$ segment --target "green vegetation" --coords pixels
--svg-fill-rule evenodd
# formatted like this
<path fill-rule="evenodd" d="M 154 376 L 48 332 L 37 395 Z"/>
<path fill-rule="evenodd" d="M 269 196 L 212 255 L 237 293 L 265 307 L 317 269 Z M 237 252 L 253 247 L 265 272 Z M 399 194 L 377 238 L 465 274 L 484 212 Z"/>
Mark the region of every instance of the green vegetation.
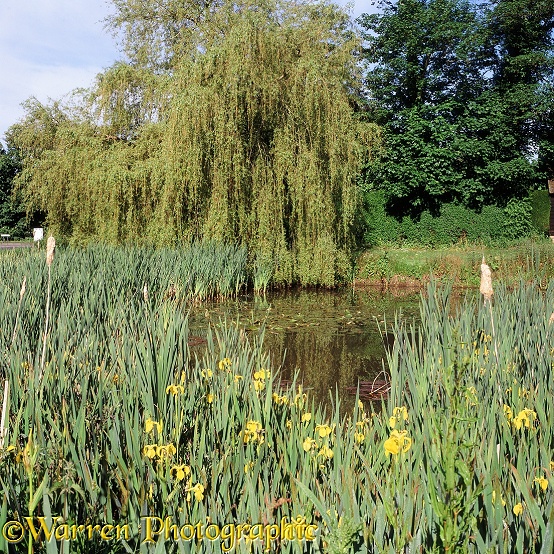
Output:
<path fill-rule="evenodd" d="M 453 282 L 456 286 L 475 287 L 479 285 L 479 266 L 484 255 L 493 272 L 494 277 L 512 287 L 521 280 L 528 282 L 538 281 L 544 284 L 554 277 L 554 263 L 552 255 L 552 244 L 550 240 L 544 239 L 539 241 L 526 240 L 503 244 L 499 246 L 476 245 L 460 243 L 454 246 L 435 249 L 410 246 L 383 245 L 362 253 L 357 262 L 356 284 L 360 285 L 366 283 L 419 286 L 428 281 L 430 275 L 445 282 Z"/>
<path fill-rule="evenodd" d="M 367 190 L 384 190 L 389 213 L 399 218 L 404 216 L 417 217 L 426 211 L 436 216 L 445 205 L 456 204 L 479 211 L 486 206 L 506 207 L 516 199 L 527 198 L 531 190 L 545 188 L 552 163 L 547 146 L 552 133 L 552 102 L 554 9 L 551 2 L 530 0 L 501 0 L 477 4 L 461 0 L 383 0 L 378 3 L 381 13 L 360 17 L 367 43 L 366 56 L 369 68 L 366 78 L 370 96 L 367 105 L 367 118 L 384 126 L 384 151 L 378 162 L 367 164 L 366 181 Z"/>
<path fill-rule="evenodd" d="M 208 243 L 193 243 L 190 247 L 177 249 L 97 246 L 82 249 L 76 248 L 61 249 L 57 254 L 54 278 L 58 276 L 64 278 L 53 293 L 58 302 L 66 302 L 76 286 L 86 298 L 96 294 L 106 294 L 100 291 L 107 286 L 115 286 L 114 295 L 120 290 L 122 301 L 130 301 L 133 295 L 142 297 L 145 286 L 148 294 L 157 297 L 168 298 L 182 306 L 189 302 L 197 303 L 209 299 L 217 299 L 234 296 L 252 282 L 252 270 L 247 265 L 247 248 Z M 14 290 L 18 287 L 17 276 L 10 273 L 10 267 L 20 275 L 42 274 L 39 265 L 43 252 L 33 249 L 24 251 L 2 253 L 1 276 L 4 286 Z M 79 283 L 83 279 L 87 282 L 85 290 L 80 290 L 84 284 Z M 40 288 L 44 277 L 35 285 Z"/>
<path fill-rule="evenodd" d="M 538 238 L 544 236 L 548 230 L 549 222 L 550 205 L 547 191 L 535 191 L 529 199 L 511 199 L 503 209 L 493 205 L 485 206 L 479 212 L 455 203 L 441 205 L 438 215 L 434 215 L 425 209 L 417 219 L 406 215 L 400 219 L 388 214 L 386 204 L 386 195 L 384 191 L 372 191 L 366 193 L 365 217 L 366 225 L 364 240 L 366 247 L 389 245 L 417 245 L 423 247 L 449 246 L 459 244 L 507 245 L 517 239 L 534 236 Z"/>
<path fill-rule="evenodd" d="M 13 181 L 21 166 L 17 154 L 14 149 L 6 151 L 0 146 L 0 232 L 9 234 L 16 239 L 24 238 L 28 235 L 25 217 L 25 211 L 20 201 L 12 197 L 13 189 Z"/>
<path fill-rule="evenodd" d="M 550 242 L 528 242 L 505 249 L 512 240 L 544 233 L 547 216 L 538 183 L 551 173 L 553 8 L 548 1 L 494 0 L 481 11 L 459 0 L 382 0 L 383 14 L 364 17 L 366 51 L 344 12 L 331 4 L 286 0 L 218 0 L 214 2 L 113 0 L 112 29 L 121 31 L 127 62 L 117 62 L 73 107 L 28 101 L 26 118 L 8 131 L 8 152 L 0 155 L 2 216 L 14 184 L 30 217 L 44 212 L 49 230 L 73 245 L 53 256 L 52 237 L 46 265 L 39 249 L 0 255 L 0 401 L 0 521 L 42 522 L 42 538 L 33 541 L 28 522 L 18 552 L 218 552 L 236 545 L 236 552 L 267 551 L 270 537 L 248 532 L 248 540 L 175 540 L 185 525 L 273 525 L 292 520 L 314 526 L 313 550 L 333 553 L 470 552 L 552 553 L 554 546 L 553 392 L 550 387 L 554 346 L 554 268 Z M 188 334 L 187 304 L 234 295 L 248 286 L 261 293 L 271 284 L 333 285 L 352 276 L 351 256 L 361 235 L 374 248 L 358 261 L 358 277 L 392 284 L 398 274 L 420 283 L 430 272 L 472 285 L 483 254 L 503 283 L 486 304 L 472 296 L 453 307 L 449 290 L 432 282 L 421 301 L 421 323 L 407 327 L 399 321 L 383 336 L 395 338 L 388 354 L 391 394 L 381 406 L 359 403 L 345 411 L 337 397 L 329 411 L 307 396 L 295 379 L 282 385 L 263 347 L 264 329 L 221 324 L 206 331 L 205 347 Z M 121 539 L 103 540 L 98 529 L 88 540 L 78 525 L 129 525 Z M 147 515 L 178 525 L 144 544 Z M 362 54 L 374 67 L 368 78 L 371 100 L 365 97 L 357 65 Z M 68 544 L 43 539 L 54 523 L 60 534 L 77 534 Z M 300 547 L 289 531 L 274 550 L 296 552 Z M 325 338 L 312 362 L 311 375 L 324 363 Z M 447 250 L 416 250 L 413 245 L 457 245 Z M 15 538 L 7 532 L 0 535 L 0 552 Z M 356 321 L 346 312 L 341 325 Z M 400 241 L 411 249 L 390 248 Z"/>
<path fill-rule="evenodd" d="M 449 302 L 449 290 L 431 286 L 421 302 L 421 326 L 409 328 L 397 324 L 393 330 L 396 339 L 389 354 L 392 394 L 377 416 L 368 405 L 359 405 L 344 419 L 337 406 L 327 414 L 293 384 L 283 391 L 263 349 L 263 331 L 247 334 L 231 325 L 209 331 L 203 351 L 191 354 L 186 313 L 164 290 L 164 276 L 147 281 L 147 295 L 130 267 L 114 267 L 111 259 L 84 272 L 77 255 L 56 257 L 52 264 L 52 295 L 44 372 L 41 368 L 47 270 L 36 254 L 11 253 L 1 258 L 0 300 L 4 323 L 0 329 L 0 346 L 4 353 L 0 379 L 9 383 L 0 447 L 1 518 L 5 522 L 26 516 L 43 517 L 47 530 L 54 520 L 63 533 L 63 524 L 129 524 L 129 535 L 115 541 L 87 540 L 81 535 L 66 545 L 63 552 L 137 552 L 140 540 L 138 526 L 141 516 L 172 517 L 175 524 L 279 524 L 283 518 L 301 518 L 317 527 L 314 544 L 326 552 L 397 552 L 409 548 L 425 551 L 476 552 L 551 552 L 553 518 L 552 391 L 545 385 L 551 378 L 554 327 L 549 321 L 554 299 L 554 282 L 545 290 L 523 284 L 513 292 L 497 286 L 493 306 L 471 297 L 454 311 Z M 168 539 L 142 545 L 144 551 L 221 552 L 221 541 L 173 541 L 173 530 Z M 61 552 L 61 542 L 30 541 L 28 529 L 18 551 Z M 237 552 L 262 551 L 265 545 L 256 538 L 251 545 L 244 539 L 237 544 Z M 298 542 L 285 540 L 279 545 L 282 551 L 298 552 Z"/>
<path fill-rule="evenodd" d="M 113 27 L 123 28 L 128 63 L 119 62 L 98 77 L 97 86 L 90 92 L 91 104 L 82 99 L 78 113 L 56 103 L 47 107 L 32 99 L 27 105 L 27 118 L 10 128 L 9 141 L 21 152 L 23 170 L 16 180 L 29 209 L 47 212 L 46 223 L 52 233 L 66 237 L 75 245 L 97 241 L 168 246 L 200 239 L 246 244 L 253 261 L 258 259 L 262 281 L 266 266 L 273 269 L 274 282 L 331 285 L 347 266 L 358 203 L 356 176 L 363 160 L 377 141 L 376 126 L 354 118 L 355 92 L 359 86 L 358 71 L 352 51 L 359 48 L 359 40 L 351 31 L 347 15 L 332 5 L 279 0 L 222 2 L 196 19 L 197 4 L 171 1 L 159 12 L 154 3 L 142 3 L 117 1 Z"/>
<path fill-rule="evenodd" d="M 101 74 L 91 90 L 76 92 L 68 102 L 45 105 L 32 98 L 26 102 L 27 115 L 7 132 L 8 149 L 20 165 L 4 179 L 3 207 L 14 188 L 31 221 L 41 217 L 51 232 L 77 246 L 100 241 L 112 244 L 174 246 L 204 239 L 247 246 L 250 265 L 256 264 L 255 288 L 263 291 L 268 283 L 332 286 L 350 275 L 352 252 L 396 240 L 436 247 L 461 241 L 490 244 L 545 233 L 546 196 L 538 194 L 553 174 L 554 9 L 548 0 L 497 0 L 481 3 L 458 0 L 379 0 L 379 13 L 362 15 L 355 27 L 345 12 L 327 0 L 219 0 L 206 6 L 191 0 L 111 0 L 115 10 L 106 24 L 121 37 L 124 58 Z"/>

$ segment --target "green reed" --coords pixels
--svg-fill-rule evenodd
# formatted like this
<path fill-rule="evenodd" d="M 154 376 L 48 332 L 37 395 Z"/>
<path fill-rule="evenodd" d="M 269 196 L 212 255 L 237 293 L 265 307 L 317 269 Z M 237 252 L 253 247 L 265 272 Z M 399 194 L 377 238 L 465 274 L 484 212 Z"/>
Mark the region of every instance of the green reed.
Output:
<path fill-rule="evenodd" d="M 51 318 L 43 374 L 40 378 L 47 279 L 42 252 L 11 253 L 0 260 L 1 357 L 0 382 L 10 381 L 3 447 L 0 451 L 0 523 L 30 515 L 69 524 L 129 524 L 130 536 L 110 541 L 80 536 L 67 542 L 24 539 L 16 548 L 37 552 L 221 552 L 221 540 L 177 540 L 161 535 L 146 543 L 145 516 L 170 517 L 179 527 L 210 521 L 217 524 L 279 524 L 285 517 L 317 526 L 314 542 L 243 540 L 236 543 L 236 552 L 263 550 L 349 552 L 550 552 L 554 528 L 552 399 L 551 382 L 554 325 L 548 324 L 554 301 L 554 282 L 545 292 L 525 283 L 512 292 L 498 286 L 491 310 L 474 294 L 454 307 L 449 290 L 432 284 L 421 300 L 421 325 L 394 324 L 395 342 L 388 354 L 392 391 L 377 415 L 369 404 L 359 404 L 344 418 L 337 397 L 328 413 L 304 394 L 297 381 L 283 388 L 263 346 L 263 329 L 249 333 L 229 323 L 207 331 L 205 345 L 190 347 L 185 299 L 239 290 L 243 253 L 229 250 L 235 269 L 205 269 L 205 284 L 218 272 L 228 271 L 227 285 L 201 285 L 191 278 L 194 255 L 170 251 L 102 250 L 60 251 L 52 265 Z M 7 540 L 0 538 L 0 551 L 7 552 Z M 21 298 L 22 276 L 28 279 Z"/>

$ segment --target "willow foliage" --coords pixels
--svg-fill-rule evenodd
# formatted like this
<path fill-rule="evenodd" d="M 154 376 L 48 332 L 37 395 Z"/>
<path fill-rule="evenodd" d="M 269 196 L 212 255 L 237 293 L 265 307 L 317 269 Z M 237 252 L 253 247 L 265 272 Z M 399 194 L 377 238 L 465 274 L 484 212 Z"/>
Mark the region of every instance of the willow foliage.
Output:
<path fill-rule="evenodd" d="M 48 212 L 48 223 L 80 243 L 95 237 L 115 243 L 127 241 L 160 244 L 203 238 L 247 244 L 253 260 L 272 267 L 275 281 L 331 285 L 346 263 L 357 205 L 355 176 L 377 140 L 377 130 L 355 119 L 352 97 L 358 82 L 354 52 L 360 47 L 344 13 L 332 4 L 274 0 L 211 3 L 200 10 L 198 3 L 190 3 L 189 10 L 178 22 L 171 17 L 170 4 L 186 11 L 188 3 L 168 1 L 161 3 L 115 0 L 118 11 L 111 24 L 124 26 L 128 64 L 118 63 L 100 76 L 92 95 L 88 117 L 66 118 L 54 127 L 47 146 L 26 161 L 20 180 L 30 207 Z M 30 112 L 27 121 L 13 132 L 16 142 L 25 150 L 35 114 Z M 156 28 L 166 61 L 153 57 L 152 35 Z M 149 16 L 141 8 L 154 10 Z M 161 5 L 168 7 L 160 16 Z"/>

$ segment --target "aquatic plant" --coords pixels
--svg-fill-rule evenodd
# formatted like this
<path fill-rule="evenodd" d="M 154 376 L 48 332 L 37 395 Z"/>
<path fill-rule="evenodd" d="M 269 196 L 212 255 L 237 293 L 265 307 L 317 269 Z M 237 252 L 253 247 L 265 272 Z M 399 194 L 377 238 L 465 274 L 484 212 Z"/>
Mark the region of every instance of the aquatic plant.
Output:
<path fill-rule="evenodd" d="M 263 551 L 271 544 L 287 553 L 306 547 L 331 552 L 424 552 L 551 551 L 554 526 L 552 392 L 549 386 L 554 348 L 554 327 L 548 322 L 554 300 L 554 282 L 546 290 L 524 283 L 512 291 L 497 283 L 494 298 L 485 306 L 475 292 L 455 308 L 450 303 L 450 290 L 432 283 L 421 299 L 421 324 L 394 324 L 395 340 L 388 353 L 391 393 L 379 408 L 356 400 L 353 410 L 342 416 L 338 397 L 330 411 L 316 405 L 296 379 L 283 387 L 263 347 L 264 329 L 246 332 L 229 323 L 207 330 L 205 347 L 192 351 L 180 290 L 193 291 L 174 271 L 191 258 L 168 251 L 102 251 L 105 260 L 98 265 L 94 251 L 60 251 L 52 265 L 51 326 L 41 375 L 47 270 L 40 252 L 11 253 L 0 258 L 0 348 L 3 352 L 0 379 L 11 382 L 4 397 L 0 453 L 0 520 L 25 525 L 21 549 L 61 553 L 61 538 L 75 524 L 120 526 L 118 539 L 104 540 L 98 532 L 68 540 L 63 552 L 134 552 L 163 550 L 217 552 L 230 546 L 231 538 L 181 540 L 179 533 L 189 525 L 272 525 L 303 525 L 313 531 L 313 540 L 258 535 L 255 530 L 233 544 L 238 552 Z M 26 516 L 41 528 L 42 540 L 34 540 Z M 26 294 L 20 295 L 20 275 L 28 275 Z M 0 538 L 0 550 L 6 551 L 11 535 Z M 43 539 L 57 525 L 52 541 Z M 165 521 L 172 523 L 165 536 Z"/>

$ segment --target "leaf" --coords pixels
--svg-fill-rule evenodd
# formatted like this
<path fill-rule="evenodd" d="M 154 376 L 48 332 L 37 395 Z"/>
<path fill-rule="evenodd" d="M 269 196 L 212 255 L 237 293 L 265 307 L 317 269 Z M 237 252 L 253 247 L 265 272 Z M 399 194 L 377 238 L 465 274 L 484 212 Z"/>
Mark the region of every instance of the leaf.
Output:
<path fill-rule="evenodd" d="M 49 473 L 45 472 L 44 476 L 39 486 L 34 493 L 30 503 L 28 507 L 29 511 L 29 514 L 32 514 L 43 496 L 46 492 L 46 488 L 48 481 L 48 474 Z"/>

